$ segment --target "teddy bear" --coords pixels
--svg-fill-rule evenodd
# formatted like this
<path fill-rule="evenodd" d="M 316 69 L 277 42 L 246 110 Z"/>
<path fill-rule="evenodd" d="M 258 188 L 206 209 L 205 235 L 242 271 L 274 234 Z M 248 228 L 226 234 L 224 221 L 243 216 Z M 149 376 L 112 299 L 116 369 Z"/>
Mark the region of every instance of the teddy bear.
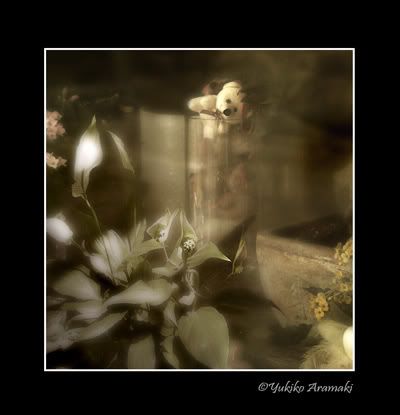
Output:
<path fill-rule="evenodd" d="M 244 102 L 246 95 L 243 91 L 241 81 L 233 81 L 224 83 L 220 81 L 213 81 L 203 89 L 204 96 L 191 99 L 188 103 L 188 106 L 191 111 L 199 113 L 200 117 L 203 121 L 204 130 L 203 131 L 205 138 L 213 139 L 218 134 L 227 134 L 232 126 L 243 125 L 252 115 L 249 105 Z M 219 121 L 216 124 L 215 120 Z"/>

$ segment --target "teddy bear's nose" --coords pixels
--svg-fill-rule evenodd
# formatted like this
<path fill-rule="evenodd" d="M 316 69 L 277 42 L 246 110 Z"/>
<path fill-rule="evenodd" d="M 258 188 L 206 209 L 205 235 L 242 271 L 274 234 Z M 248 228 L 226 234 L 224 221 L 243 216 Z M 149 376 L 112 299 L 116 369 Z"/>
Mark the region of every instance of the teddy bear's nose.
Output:
<path fill-rule="evenodd" d="M 223 112 L 224 115 L 229 116 L 231 115 L 232 111 L 231 109 L 225 109 Z"/>

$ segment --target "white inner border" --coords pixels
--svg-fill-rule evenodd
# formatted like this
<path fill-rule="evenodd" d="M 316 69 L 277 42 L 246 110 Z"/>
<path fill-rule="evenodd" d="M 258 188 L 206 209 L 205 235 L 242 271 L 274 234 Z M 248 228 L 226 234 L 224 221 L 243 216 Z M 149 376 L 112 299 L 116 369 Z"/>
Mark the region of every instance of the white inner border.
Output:
<path fill-rule="evenodd" d="M 169 372 L 173 371 L 184 372 L 208 372 L 206 371 L 223 372 L 355 372 L 354 364 L 356 356 L 355 346 L 353 352 L 353 369 L 48 369 L 46 359 L 46 311 L 47 307 L 46 284 L 46 265 L 47 261 L 46 254 L 47 250 L 46 243 L 46 155 L 47 148 L 46 131 L 46 114 L 47 102 L 46 98 L 47 86 L 47 74 L 46 57 L 47 51 L 65 51 L 76 50 L 89 51 L 93 50 L 112 51 L 140 51 L 153 50 L 198 51 L 205 50 L 216 51 L 229 50 L 233 51 L 240 50 L 260 51 L 265 50 L 277 51 L 284 50 L 302 51 L 304 50 L 321 51 L 325 50 L 334 51 L 352 51 L 352 133 L 353 139 L 352 158 L 352 176 L 353 240 L 353 331 L 355 334 L 355 277 L 355 213 L 355 109 L 355 48 L 214 48 L 114 48 L 44 48 L 44 140 L 45 144 L 44 165 L 44 252 L 44 352 L 44 372 L 92 371 L 105 372 L 125 372 L 129 371 L 134 372 Z"/>

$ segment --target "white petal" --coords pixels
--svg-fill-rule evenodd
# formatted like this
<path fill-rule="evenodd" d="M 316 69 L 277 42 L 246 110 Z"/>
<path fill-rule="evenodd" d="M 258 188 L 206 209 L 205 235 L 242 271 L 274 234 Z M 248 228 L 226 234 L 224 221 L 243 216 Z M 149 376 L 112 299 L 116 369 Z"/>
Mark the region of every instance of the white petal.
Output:
<path fill-rule="evenodd" d="M 188 295 L 184 296 L 183 296 L 179 299 L 179 303 L 184 305 L 191 306 L 193 303 L 195 299 L 195 294 L 192 290 Z"/>
<path fill-rule="evenodd" d="M 95 117 L 93 117 L 92 122 L 81 138 L 76 151 L 74 174 L 75 181 L 81 185 L 84 191 L 86 191 L 89 181 L 89 175 L 92 169 L 101 163 L 103 158 L 103 154 L 101 146 L 99 133 L 95 125 Z"/>
<path fill-rule="evenodd" d="M 92 266 L 95 270 L 96 271 L 107 276 L 111 277 L 111 271 L 108 263 L 106 258 L 101 255 L 95 254 L 90 256 L 90 261 Z"/>
<path fill-rule="evenodd" d="M 103 243 L 103 241 L 104 235 L 102 239 L 101 237 L 95 240 L 94 244 L 94 248 L 97 253 L 103 256 L 106 256 L 106 253 L 104 243 L 106 243 L 105 238 Z"/>
<path fill-rule="evenodd" d="M 78 146 L 76 154 L 75 172 L 80 172 L 91 169 L 98 165 L 102 155 L 101 147 L 97 144 L 97 139 L 94 134 L 88 135 L 83 136 Z"/>
<path fill-rule="evenodd" d="M 119 235 L 114 231 L 109 231 L 107 234 L 107 238 L 106 245 L 109 252 L 108 252 L 111 259 L 113 265 L 119 266 L 125 258 L 127 254 L 127 247 L 125 243 Z"/>
<path fill-rule="evenodd" d="M 54 217 L 52 218 L 48 218 L 46 222 L 47 233 L 53 238 L 59 242 L 69 244 L 71 241 L 73 233 L 66 223 L 58 218 Z"/>
<path fill-rule="evenodd" d="M 136 244 L 137 244 L 141 243 L 144 239 L 144 235 L 146 230 L 147 224 L 145 219 L 139 223 L 136 227 L 132 227 L 132 228 L 129 233 L 129 239 L 131 246 L 132 250 L 134 246 Z"/>

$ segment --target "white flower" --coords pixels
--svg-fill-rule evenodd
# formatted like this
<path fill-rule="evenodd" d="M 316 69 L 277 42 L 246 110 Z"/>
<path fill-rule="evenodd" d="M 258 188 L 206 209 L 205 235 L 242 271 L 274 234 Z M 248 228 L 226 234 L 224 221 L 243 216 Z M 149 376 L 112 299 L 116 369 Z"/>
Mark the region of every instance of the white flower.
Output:
<path fill-rule="evenodd" d="M 75 171 L 79 172 L 93 168 L 99 164 L 102 154 L 101 148 L 97 145 L 96 141 L 90 139 L 94 138 L 89 136 L 89 139 L 84 140 L 80 142 L 77 149 L 75 167 Z"/>
<path fill-rule="evenodd" d="M 148 240 L 144 241 L 144 237 L 146 229 L 146 219 L 131 229 L 127 237 L 121 238 L 115 231 L 110 230 L 104 234 L 94 242 L 94 248 L 96 252 L 90 256 L 90 260 L 93 267 L 96 271 L 105 275 L 111 279 L 114 277 L 114 282 L 118 284 L 121 282 L 127 282 L 126 270 L 130 273 L 128 264 L 132 264 L 136 258 L 146 254 L 151 251 L 162 248 L 160 244 L 153 240 Z"/>
<path fill-rule="evenodd" d="M 59 242 L 67 244 L 71 244 L 73 233 L 67 224 L 62 220 L 56 217 L 52 218 L 48 218 L 46 222 L 47 233 L 53 238 Z"/>
<path fill-rule="evenodd" d="M 46 152 L 46 163 L 50 168 L 57 169 L 57 168 L 62 166 L 66 166 L 66 164 L 67 160 L 62 158 L 63 157 L 56 157 L 51 153 Z"/>
<path fill-rule="evenodd" d="M 111 279 L 114 277 L 118 281 L 128 282 L 125 273 L 120 268 L 123 263 L 129 254 L 129 246 L 127 241 L 123 239 L 114 231 L 110 230 L 104 234 L 94 242 L 94 246 L 96 253 L 90 256 L 90 261 L 94 269 L 98 272 L 105 275 Z"/>
<path fill-rule="evenodd" d="M 101 146 L 99 133 L 96 127 L 96 120 L 94 116 L 91 123 L 82 136 L 78 145 L 76 152 L 74 171 L 74 175 L 75 181 L 82 189 L 85 193 L 89 182 L 89 177 L 91 170 L 102 162 L 103 156 L 103 152 Z"/>
<path fill-rule="evenodd" d="M 46 134 L 48 139 L 52 141 L 56 139 L 60 136 L 64 135 L 65 131 L 64 127 L 62 125 L 59 121 L 62 117 L 57 111 L 52 111 L 54 112 L 47 111 L 46 114 Z"/>

